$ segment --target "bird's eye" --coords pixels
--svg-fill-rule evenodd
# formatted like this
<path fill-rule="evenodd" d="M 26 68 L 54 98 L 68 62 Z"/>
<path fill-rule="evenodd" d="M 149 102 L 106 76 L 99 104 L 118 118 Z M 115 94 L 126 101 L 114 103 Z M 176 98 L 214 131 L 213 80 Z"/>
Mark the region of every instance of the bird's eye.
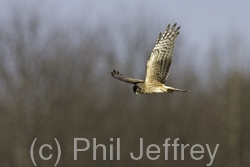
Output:
<path fill-rule="evenodd" d="M 142 89 L 139 87 L 137 89 L 138 92 L 141 92 Z"/>

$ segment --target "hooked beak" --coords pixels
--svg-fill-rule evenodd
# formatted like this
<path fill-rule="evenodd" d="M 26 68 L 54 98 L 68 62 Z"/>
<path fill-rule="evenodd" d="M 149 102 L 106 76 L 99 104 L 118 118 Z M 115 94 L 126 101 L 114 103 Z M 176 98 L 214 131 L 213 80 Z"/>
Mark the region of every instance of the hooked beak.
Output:
<path fill-rule="evenodd" d="M 135 92 L 136 97 L 139 93 L 137 92 Z"/>

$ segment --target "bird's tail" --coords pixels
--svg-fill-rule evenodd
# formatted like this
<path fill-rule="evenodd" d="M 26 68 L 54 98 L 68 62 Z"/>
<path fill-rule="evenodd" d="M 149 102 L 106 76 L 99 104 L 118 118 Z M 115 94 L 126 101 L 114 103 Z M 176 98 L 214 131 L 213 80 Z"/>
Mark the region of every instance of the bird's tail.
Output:
<path fill-rule="evenodd" d="M 180 92 L 189 92 L 191 90 L 187 90 L 175 88 L 171 87 L 167 87 L 167 92 L 171 93 L 175 91 Z"/>

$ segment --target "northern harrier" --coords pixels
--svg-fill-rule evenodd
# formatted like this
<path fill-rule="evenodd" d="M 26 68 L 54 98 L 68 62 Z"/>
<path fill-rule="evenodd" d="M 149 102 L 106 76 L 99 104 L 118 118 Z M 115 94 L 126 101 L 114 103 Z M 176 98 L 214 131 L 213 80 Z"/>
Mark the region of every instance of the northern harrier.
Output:
<path fill-rule="evenodd" d="M 160 31 L 160 33 L 156 41 L 155 45 L 151 54 L 148 59 L 146 66 L 146 74 L 145 81 L 143 80 L 131 78 L 119 73 L 118 71 L 114 70 L 110 74 L 115 78 L 128 83 L 134 84 L 133 89 L 133 90 L 136 95 L 140 94 L 163 93 L 168 92 L 166 93 L 171 93 L 174 91 L 183 92 L 187 92 L 190 90 L 185 90 L 179 89 L 164 85 L 168 76 L 170 67 L 171 65 L 174 48 L 175 40 L 179 33 L 180 26 L 177 28 L 175 28 L 177 24 L 175 23 L 170 29 L 170 23 L 167 27 L 163 35 Z"/>

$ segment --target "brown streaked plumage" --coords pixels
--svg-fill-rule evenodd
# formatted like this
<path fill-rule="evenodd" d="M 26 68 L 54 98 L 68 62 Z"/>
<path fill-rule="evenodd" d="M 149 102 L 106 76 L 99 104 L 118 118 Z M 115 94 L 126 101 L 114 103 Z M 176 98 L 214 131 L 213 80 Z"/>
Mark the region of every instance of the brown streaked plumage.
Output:
<path fill-rule="evenodd" d="M 179 33 L 180 26 L 176 28 L 176 22 L 171 28 L 169 23 L 164 33 L 159 34 L 152 52 L 149 57 L 149 58 L 146 64 L 146 74 L 145 81 L 143 80 L 131 78 L 119 73 L 118 71 L 114 70 L 110 74 L 115 78 L 125 82 L 134 84 L 133 90 L 136 95 L 139 94 L 163 93 L 168 92 L 166 93 L 171 93 L 174 91 L 183 92 L 187 92 L 190 90 L 184 90 L 171 87 L 164 85 L 168 76 L 170 67 L 172 62 L 172 57 L 174 49 L 175 40 Z"/>

